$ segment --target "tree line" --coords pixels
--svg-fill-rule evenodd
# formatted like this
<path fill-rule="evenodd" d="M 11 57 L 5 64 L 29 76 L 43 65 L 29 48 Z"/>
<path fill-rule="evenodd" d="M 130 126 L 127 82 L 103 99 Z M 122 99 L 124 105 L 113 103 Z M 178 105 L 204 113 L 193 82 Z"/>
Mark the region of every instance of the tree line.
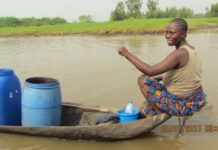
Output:
<path fill-rule="evenodd" d="M 218 3 L 212 4 L 210 8 L 206 8 L 206 13 L 204 14 L 195 14 L 193 10 L 189 8 L 185 7 L 179 8 L 174 7 L 176 6 L 168 7 L 164 10 L 160 9 L 158 6 L 159 1 L 157 0 L 147 0 L 147 9 L 144 13 L 142 10 L 143 3 L 142 0 L 127 0 L 124 2 L 122 1 L 118 2 L 116 7 L 115 10 L 112 11 L 110 16 L 110 20 L 122 20 L 130 18 L 167 18 L 180 17 L 184 18 L 199 17 L 218 17 Z"/>
<path fill-rule="evenodd" d="M 52 18 L 45 17 L 41 18 L 33 18 L 35 17 L 27 18 L 21 18 L 21 19 L 14 17 L 0 17 L 0 27 L 9 27 L 26 26 L 36 26 L 49 25 L 53 25 L 67 23 L 67 21 L 63 18 L 58 17 Z"/>
<path fill-rule="evenodd" d="M 163 10 L 158 7 L 159 1 L 157 0 L 147 0 L 146 7 L 147 5 L 147 9 L 143 11 L 142 10 L 143 3 L 142 0 L 125 0 L 124 2 L 122 1 L 118 2 L 115 9 L 111 12 L 110 19 L 115 21 L 118 20 L 122 20 L 130 18 L 169 18 L 180 17 L 184 18 L 199 17 L 218 17 L 218 3 L 212 4 L 210 8 L 206 8 L 206 13 L 204 14 L 195 14 L 193 10 L 187 7 L 177 8 L 173 6 L 172 7 L 168 7 L 164 10 Z M 39 18 L 38 18 L 31 17 L 27 18 L 5 17 L 0 17 L 0 27 L 7 27 L 28 26 L 35 26 L 50 25 L 63 24 L 68 22 L 63 18 L 58 17 L 52 18 L 47 17 Z M 86 23 L 95 22 L 91 15 L 82 15 L 78 18 L 80 23 Z"/>

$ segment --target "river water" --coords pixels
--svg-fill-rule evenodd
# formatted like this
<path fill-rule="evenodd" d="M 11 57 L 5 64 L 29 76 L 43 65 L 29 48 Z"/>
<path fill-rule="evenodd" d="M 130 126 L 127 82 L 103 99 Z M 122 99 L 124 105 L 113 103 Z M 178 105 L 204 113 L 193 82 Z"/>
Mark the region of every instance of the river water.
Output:
<path fill-rule="evenodd" d="M 144 61 L 152 65 L 164 59 L 174 48 L 167 45 L 163 35 L 107 36 L 85 36 L 79 35 L 77 36 L 28 37 L 16 37 L 0 38 L 0 68 L 13 68 L 20 80 L 22 85 L 27 78 L 31 77 L 40 76 L 51 77 L 59 80 L 61 84 L 62 97 L 62 101 L 81 103 L 89 105 L 99 105 L 105 107 L 115 107 L 117 108 L 125 106 L 129 100 L 133 101 L 137 108 L 144 100 L 138 88 L 137 79 L 141 73 L 137 70 L 124 58 L 117 54 L 117 48 L 124 46 Z M 198 49 L 203 61 L 203 85 L 204 89 L 207 94 L 207 99 L 212 105 L 190 117 L 187 122 L 186 131 L 183 136 L 178 136 L 175 131 L 164 129 L 172 129 L 174 125 L 178 124 L 177 118 L 174 117 L 161 126 L 156 129 L 151 133 L 130 140 L 107 142 L 85 141 L 64 140 L 5 134 L 0 134 L 0 149 L 32 150 L 39 149 L 45 150 L 50 149 L 54 150 L 59 149 L 78 149 L 76 150 L 93 149 L 98 150 L 102 149 L 107 150 L 114 148 L 119 150 L 136 149 L 147 149 L 151 150 L 156 149 L 168 150 L 207 149 L 216 149 L 217 144 L 218 126 L 218 103 L 216 100 L 216 85 L 218 81 L 217 75 L 218 71 L 218 30 L 215 29 L 211 30 L 207 30 L 190 33 L 186 39 L 197 49 Z"/>

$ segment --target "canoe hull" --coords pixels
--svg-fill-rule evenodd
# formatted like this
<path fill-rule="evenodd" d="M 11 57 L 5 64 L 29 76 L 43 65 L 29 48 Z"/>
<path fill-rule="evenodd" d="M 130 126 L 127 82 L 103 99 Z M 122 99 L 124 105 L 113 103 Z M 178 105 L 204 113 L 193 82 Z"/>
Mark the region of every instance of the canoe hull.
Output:
<path fill-rule="evenodd" d="M 167 114 L 162 114 L 155 116 L 151 118 L 140 119 L 133 122 L 126 123 L 110 124 L 105 123 L 105 124 L 94 125 L 93 120 L 91 124 L 90 122 L 81 124 L 82 116 L 80 113 L 84 114 L 84 112 L 92 112 L 90 113 L 101 115 L 113 110 L 104 109 L 97 107 L 88 107 L 81 105 L 77 105 L 68 103 L 62 105 L 63 111 L 63 116 L 67 117 L 62 120 L 62 126 L 43 126 L 39 127 L 17 126 L 0 126 L 0 132 L 18 134 L 47 137 L 58 138 L 62 139 L 87 140 L 111 140 L 126 139 L 135 137 L 143 134 L 152 130 L 170 118 Z M 76 118 L 71 116 L 73 112 L 77 114 Z M 69 121 L 67 118 L 70 118 L 74 121 Z M 76 120 L 80 117 L 80 121 Z M 70 112 L 69 116 L 66 114 Z"/>

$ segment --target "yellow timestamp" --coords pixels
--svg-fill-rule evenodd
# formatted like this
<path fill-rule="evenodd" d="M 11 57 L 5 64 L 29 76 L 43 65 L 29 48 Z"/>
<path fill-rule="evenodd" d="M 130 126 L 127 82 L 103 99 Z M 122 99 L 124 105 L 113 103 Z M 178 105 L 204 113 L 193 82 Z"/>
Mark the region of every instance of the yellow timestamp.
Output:
<path fill-rule="evenodd" d="M 199 132 L 213 133 L 218 132 L 218 125 L 206 124 L 207 125 L 193 124 L 188 124 L 184 126 L 183 131 L 187 133 L 201 133 Z M 162 130 L 160 131 L 166 133 L 179 132 L 180 130 L 180 129 L 179 125 L 162 125 L 160 129 Z"/>

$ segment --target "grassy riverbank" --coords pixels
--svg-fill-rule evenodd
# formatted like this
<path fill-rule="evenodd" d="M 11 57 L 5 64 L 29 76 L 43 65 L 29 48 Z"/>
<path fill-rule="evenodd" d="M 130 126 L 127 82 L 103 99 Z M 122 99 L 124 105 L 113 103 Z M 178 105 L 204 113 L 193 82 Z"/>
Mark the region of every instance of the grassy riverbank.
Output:
<path fill-rule="evenodd" d="M 32 35 L 36 36 L 45 35 L 57 35 L 80 34 L 93 34 L 97 35 L 118 34 L 138 34 L 155 33 L 159 33 L 163 32 L 165 26 L 171 19 L 166 18 L 168 19 L 132 19 L 121 21 L 98 22 L 94 23 L 74 23 L 70 24 L 54 25 L 37 26 L 23 27 L 16 27 L 0 28 L 0 36 L 13 36 Z M 187 21 L 191 30 L 202 28 L 218 27 L 218 18 L 193 18 L 191 19 L 187 19 Z"/>

